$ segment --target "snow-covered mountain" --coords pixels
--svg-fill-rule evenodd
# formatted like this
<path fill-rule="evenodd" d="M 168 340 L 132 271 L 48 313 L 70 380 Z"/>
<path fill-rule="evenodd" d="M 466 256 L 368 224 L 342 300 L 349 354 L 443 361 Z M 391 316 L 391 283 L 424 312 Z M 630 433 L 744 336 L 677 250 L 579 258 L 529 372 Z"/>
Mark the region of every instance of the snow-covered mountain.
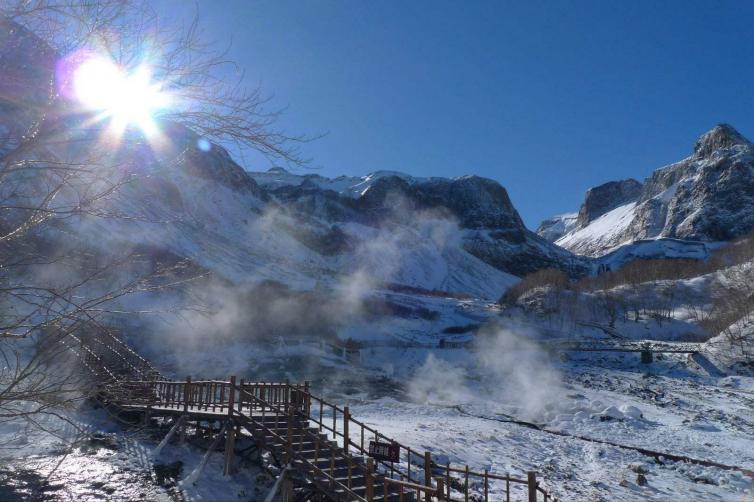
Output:
<path fill-rule="evenodd" d="M 635 240 L 666 238 L 706 242 L 726 241 L 754 230 L 754 145 L 729 125 L 721 124 L 704 134 L 696 141 L 692 155 L 684 160 L 658 169 L 641 184 L 633 180 L 611 182 L 589 190 L 580 211 L 576 225 L 563 235 L 549 234 L 542 227 L 539 234 L 554 240 L 556 244 L 576 253 L 591 256 L 601 256 Z"/>
<path fill-rule="evenodd" d="M 578 213 L 574 212 L 572 213 L 566 213 L 554 216 L 543 221 L 536 230 L 536 233 L 549 241 L 553 242 L 571 231 L 577 224 Z"/>
<path fill-rule="evenodd" d="M 314 175 L 294 175 L 277 168 L 269 172 L 246 173 L 220 146 L 203 153 L 190 138 L 174 142 L 188 147 L 179 163 L 156 162 L 143 180 L 123 187 L 115 202 L 118 211 L 134 217 L 114 219 L 90 219 L 78 229 L 108 236 L 114 246 L 120 240 L 132 245 L 147 245 L 185 257 L 233 282 L 251 284 L 270 279 L 307 290 L 317 284 L 334 284 L 350 274 L 367 274 L 372 288 L 380 284 L 397 284 L 429 290 L 440 290 L 494 299 L 520 276 L 541 268 L 556 267 L 583 275 L 586 263 L 526 229 L 502 186 L 493 181 L 477 177 L 419 179 L 396 173 L 377 173 L 363 177 L 330 179 Z"/>
<path fill-rule="evenodd" d="M 100 168 L 97 175 L 119 186 L 117 190 L 80 214 L 43 227 L 44 237 L 67 246 L 61 239 L 84 242 L 104 250 L 138 248 L 186 259 L 234 284 L 254 284 L 271 279 L 299 289 L 342 282 L 342 277 L 360 273 L 369 277 L 370 287 L 389 284 L 495 299 L 520 276 L 542 268 L 557 267 L 579 276 L 587 272 L 586 261 L 528 231 L 500 183 L 472 175 L 455 178 L 418 178 L 386 170 L 359 177 L 328 178 L 314 174 L 294 174 L 277 167 L 265 172 L 249 172 L 238 165 L 220 145 L 207 146 L 195 133 L 176 123 L 162 122 L 160 141 L 152 143 L 129 132 L 120 144 L 105 145 L 96 124 L 81 128 L 81 111 L 58 90 L 59 56 L 32 34 L 11 22 L 0 23 L 0 65 L 5 72 L 0 92 L 0 142 L 0 148 L 9 151 L 41 125 L 54 132 L 55 145 L 44 143 L 45 134 L 30 147 L 25 147 L 25 155 L 36 162 L 59 162 L 120 166 L 116 169 Z M 3 178 L 0 197 L 30 207 L 44 196 L 43 175 L 24 169 Z M 75 187 L 65 187 L 56 197 L 59 203 L 76 202 Z M 0 218 L 7 224 L 12 212 L 6 211 Z M 78 128 L 76 140 L 67 136 Z M 16 190 L 19 183 L 28 189 Z"/>

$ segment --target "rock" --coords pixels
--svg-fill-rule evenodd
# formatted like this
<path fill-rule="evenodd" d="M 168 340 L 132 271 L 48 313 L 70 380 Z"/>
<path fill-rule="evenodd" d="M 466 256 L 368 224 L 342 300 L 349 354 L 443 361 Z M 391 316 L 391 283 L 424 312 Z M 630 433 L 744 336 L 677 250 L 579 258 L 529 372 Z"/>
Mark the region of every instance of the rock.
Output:
<path fill-rule="evenodd" d="M 643 184 L 631 178 L 626 180 L 608 182 L 588 190 L 577 217 L 577 227 L 582 228 L 597 218 L 614 209 L 625 204 L 637 200 L 641 193 Z"/>
<path fill-rule="evenodd" d="M 552 243 L 576 227 L 578 213 L 568 213 L 566 214 L 558 215 L 547 219 L 542 222 L 537 229 L 536 233 Z"/>
<path fill-rule="evenodd" d="M 643 463 L 639 462 L 637 462 L 629 464 L 629 469 L 634 472 L 638 474 L 646 474 L 650 471 L 647 465 Z"/>
<path fill-rule="evenodd" d="M 736 130 L 731 126 L 727 124 L 719 124 L 714 128 L 701 136 L 696 142 L 694 146 L 694 157 L 707 157 L 713 154 L 717 150 L 730 148 L 739 145 L 748 146 L 752 144 Z"/>
<path fill-rule="evenodd" d="M 629 405 L 621 405 L 619 411 L 625 416 L 637 420 L 643 418 L 643 414 L 637 407 Z"/>
<path fill-rule="evenodd" d="M 166 464 L 155 464 L 153 467 L 158 484 L 163 485 L 174 481 L 180 478 L 181 474 L 183 471 L 183 462 L 178 461 Z"/>
<path fill-rule="evenodd" d="M 602 411 L 599 415 L 601 421 L 618 420 L 623 420 L 625 417 L 623 413 L 619 409 L 614 406 L 610 406 Z"/>
<path fill-rule="evenodd" d="M 624 479 L 620 481 L 619 486 L 623 487 L 627 487 L 631 484 L 626 480 Z"/>
<path fill-rule="evenodd" d="M 577 253 L 592 256 L 600 256 L 620 245 L 642 240 L 659 238 L 706 242 L 727 241 L 754 231 L 754 145 L 730 125 L 720 124 L 701 136 L 696 142 L 691 156 L 673 164 L 657 169 L 642 184 L 633 180 L 615 181 L 590 189 L 579 212 L 577 225 L 557 242 L 564 247 Z M 607 234 L 604 228 L 591 228 L 590 224 L 597 218 L 629 202 L 635 202 L 635 207 L 621 209 L 625 214 L 616 212 L 613 216 L 608 216 L 611 226 L 620 225 L 619 231 Z"/>

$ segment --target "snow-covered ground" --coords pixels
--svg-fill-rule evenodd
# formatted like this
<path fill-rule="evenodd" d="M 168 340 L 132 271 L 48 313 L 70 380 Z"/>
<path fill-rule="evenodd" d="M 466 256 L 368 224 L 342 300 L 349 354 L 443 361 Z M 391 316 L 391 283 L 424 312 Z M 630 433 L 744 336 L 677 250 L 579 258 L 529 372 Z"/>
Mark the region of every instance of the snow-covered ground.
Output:
<path fill-rule="evenodd" d="M 417 337 L 414 346 L 373 346 L 362 350 L 360 364 L 311 344 L 266 346 L 235 343 L 213 360 L 198 352 L 192 362 L 212 369 L 212 376 L 228 372 L 223 357 L 233 353 L 246 356 L 246 366 L 233 368 L 246 376 L 260 376 L 267 380 L 313 380 L 314 392 L 349 406 L 354 417 L 420 452 L 428 451 L 455 464 L 518 476 L 535 469 L 545 486 L 563 500 L 753 500 L 754 479 L 741 472 L 652 456 L 636 448 L 754 470 L 754 377 L 743 375 L 712 377 L 684 354 L 659 355 L 651 365 L 640 364 L 639 354 L 571 353 L 566 357 L 539 350 L 536 332 L 502 331 L 480 336 L 472 347 L 428 348 L 429 337 Z M 254 463 L 247 463 L 229 480 L 222 477 L 222 454 L 212 454 L 205 471 L 194 484 L 178 488 L 175 481 L 185 478 L 201 460 L 202 448 L 172 443 L 163 451 L 156 469 L 148 455 L 161 436 L 122 427 L 96 409 L 76 418 L 88 429 L 86 438 L 70 449 L 52 437 L 42 440 L 39 431 L 13 445 L 17 450 L 5 452 L 4 471 L 0 473 L 0 489 L 13 494 L 44 493 L 42 500 L 93 500 L 124 495 L 130 500 L 262 500 L 272 482 Z M 500 495 L 503 486 L 492 482 L 491 493 Z M 170 356 L 158 363 L 170 366 Z M 639 473 L 646 479 L 646 485 L 639 484 Z"/>
<path fill-rule="evenodd" d="M 473 468 L 522 475 L 526 470 L 535 469 L 562 500 L 751 500 L 754 495 L 754 479 L 740 472 L 651 457 L 630 448 L 635 447 L 754 470 L 754 394 L 744 388 L 754 384 L 754 379 L 738 377 L 736 388 L 724 379 L 712 379 L 687 362 L 684 356 L 667 356 L 649 366 L 639 364 L 637 354 L 622 356 L 583 356 L 542 369 L 549 384 L 553 374 L 557 375 L 557 387 L 549 390 L 534 422 L 542 426 L 542 431 L 511 423 L 511 417 L 519 418 L 528 397 L 503 383 L 470 379 L 458 383 L 457 378 L 465 376 L 457 371 L 451 378 L 430 380 L 423 385 L 425 401 L 410 392 L 368 401 L 364 396 L 347 396 L 353 414 L 401 443 L 440 455 L 447 455 L 452 463 L 468 464 Z M 636 484 L 639 471 L 646 476 L 647 486 Z M 619 444 L 627 448 L 592 442 L 589 438 Z M 541 372 L 536 368 L 529 368 L 533 378 Z M 493 485 L 493 494 L 504 488 Z"/>
<path fill-rule="evenodd" d="M 263 500 L 274 481 L 254 463 L 243 460 L 237 473 L 231 478 L 223 476 L 223 452 L 212 452 L 196 483 L 183 482 L 200 464 L 209 440 L 194 440 L 184 443 L 168 443 L 156 457 L 152 453 L 166 431 L 149 431 L 133 426 L 124 426 L 102 409 L 93 409 L 88 405 L 78 412 L 64 413 L 65 421 L 54 417 L 42 417 L 41 424 L 46 430 L 17 421 L 3 424 L 3 438 L 19 433 L 11 443 L 4 443 L 0 455 L 0 501 L 69 501 L 84 502 L 104 500 L 157 502 L 180 501 L 209 501 Z"/>

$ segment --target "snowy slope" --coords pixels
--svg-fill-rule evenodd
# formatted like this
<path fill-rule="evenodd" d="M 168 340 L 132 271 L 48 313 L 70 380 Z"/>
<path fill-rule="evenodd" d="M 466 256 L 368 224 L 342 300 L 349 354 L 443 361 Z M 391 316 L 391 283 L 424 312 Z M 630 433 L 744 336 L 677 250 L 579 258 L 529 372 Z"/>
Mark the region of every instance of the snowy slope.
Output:
<path fill-rule="evenodd" d="M 118 195 L 118 208 L 143 217 L 138 220 L 111 220 L 91 218 L 81 222 L 79 232 L 106 237 L 99 242 L 103 247 L 146 244 L 183 256 L 233 282 L 240 284 L 253 284 L 272 279 L 298 289 L 311 289 L 316 283 L 335 284 L 344 276 L 367 271 L 370 284 L 397 283 L 421 288 L 452 291 L 489 298 L 497 298 L 501 292 L 517 281 L 516 277 L 500 271 L 459 247 L 463 232 L 454 224 L 443 220 L 419 219 L 383 228 L 352 222 L 338 225 L 339 231 L 350 246 L 350 251 L 337 254 L 323 254 L 309 246 L 299 236 L 302 229 L 313 232 L 329 230 L 328 222 L 303 222 L 284 208 L 270 205 L 251 192 L 234 190 L 228 186 L 193 176 L 181 170 L 156 172 L 151 181 L 151 190 L 145 193 L 144 184 L 129 185 Z M 180 187 L 178 198 L 169 203 L 166 195 L 174 187 Z"/>
<path fill-rule="evenodd" d="M 666 238 L 656 238 L 658 239 L 639 240 L 622 245 L 600 257 L 596 259 L 595 263 L 598 267 L 604 265 L 603 269 L 610 270 L 616 270 L 626 264 L 639 259 L 681 258 L 703 260 L 709 257 L 711 251 L 717 244 Z"/>
<path fill-rule="evenodd" d="M 573 230 L 555 241 L 556 244 L 579 254 L 591 254 L 596 250 L 608 252 L 614 248 L 627 242 L 627 235 L 626 231 L 635 217 L 636 203 L 632 202 L 612 210 L 593 221 L 585 227 Z"/>

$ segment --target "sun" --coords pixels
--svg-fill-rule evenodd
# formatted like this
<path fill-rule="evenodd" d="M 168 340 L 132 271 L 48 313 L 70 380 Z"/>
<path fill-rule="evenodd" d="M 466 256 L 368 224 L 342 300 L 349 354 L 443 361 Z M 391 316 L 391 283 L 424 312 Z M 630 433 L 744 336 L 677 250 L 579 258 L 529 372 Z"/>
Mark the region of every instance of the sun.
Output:
<path fill-rule="evenodd" d="M 169 100 L 161 85 L 152 81 L 152 77 L 148 68 L 144 65 L 129 73 L 111 61 L 103 57 L 92 57 L 82 62 L 75 70 L 73 76 L 73 91 L 78 100 L 86 109 L 100 113 L 102 119 L 110 118 L 113 129 L 120 132 L 131 126 L 137 126 L 148 136 L 156 135 L 155 113 L 167 106 Z"/>

